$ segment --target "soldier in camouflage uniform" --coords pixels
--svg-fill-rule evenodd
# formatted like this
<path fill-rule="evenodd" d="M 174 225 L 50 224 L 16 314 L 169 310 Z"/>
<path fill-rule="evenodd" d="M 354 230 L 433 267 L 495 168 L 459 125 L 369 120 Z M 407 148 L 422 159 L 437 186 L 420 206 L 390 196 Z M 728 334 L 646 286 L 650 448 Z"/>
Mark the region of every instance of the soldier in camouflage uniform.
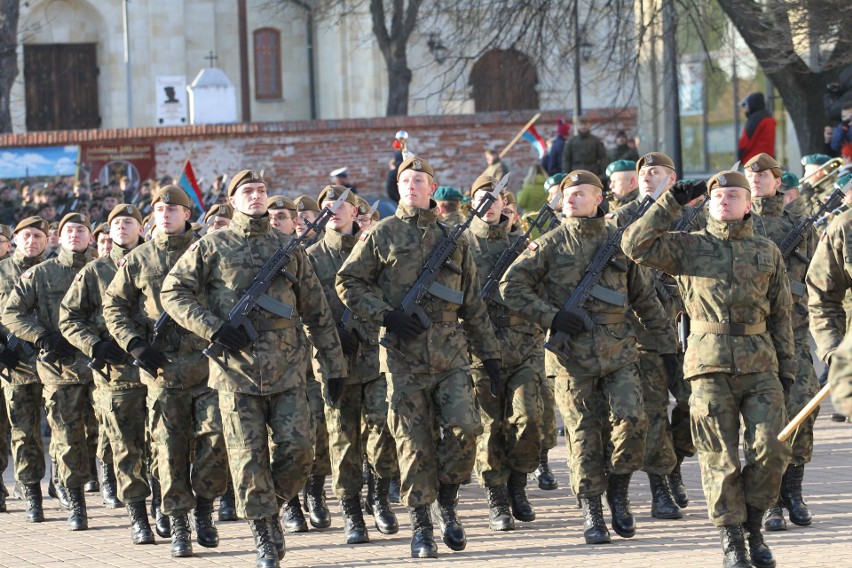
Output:
<path fill-rule="evenodd" d="M 355 220 L 358 210 L 359 198 L 350 192 L 328 223 L 322 240 L 308 248 L 306 252 L 326 295 L 334 321 L 338 323 L 338 332 L 346 359 L 348 372 L 342 384 L 330 384 L 326 399 L 334 403 L 325 405 L 326 422 L 328 426 L 330 458 L 332 463 L 332 483 L 336 497 L 340 499 L 345 521 L 344 530 L 347 544 L 363 543 L 369 540 L 361 509 L 360 492 L 362 484 L 362 458 L 365 454 L 375 473 L 369 499 L 377 530 L 384 534 L 395 534 L 399 529 L 397 520 L 389 505 L 388 496 L 391 477 L 398 473 L 393 438 L 387 425 L 387 382 L 379 372 L 378 349 L 378 327 L 352 320 L 352 330 L 346 331 L 340 324 L 345 309 L 333 289 L 338 270 L 358 240 L 360 229 Z M 346 190 L 345 186 L 327 186 L 317 199 L 321 207 L 330 207 Z M 362 446 L 362 422 L 368 433 Z"/>
<path fill-rule="evenodd" d="M 441 216 L 441 220 L 449 226 L 454 227 L 464 222 L 466 216 L 461 210 L 462 194 L 454 188 L 447 186 L 440 186 L 435 191 L 433 197 L 437 204 Z"/>
<path fill-rule="evenodd" d="M 797 250 L 785 261 L 793 300 L 792 313 L 792 322 L 798 365 L 796 378 L 786 398 L 788 418 L 795 416 L 820 391 L 812 359 L 808 329 L 807 287 L 804 282 L 809 262 L 814 252 L 817 240 L 815 230 L 809 229 Z M 745 164 L 745 174 L 751 186 L 754 226 L 755 233 L 768 238 L 780 246 L 793 228 L 802 221 L 801 217 L 783 209 L 784 196 L 779 191 L 781 184 L 781 168 L 773 158 L 766 154 L 757 154 Z M 780 499 L 767 510 L 764 527 L 768 531 L 786 530 L 782 507 L 788 510 L 791 522 L 800 526 L 809 526 L 813 518 L 802 496 L 802 486 L 805 464 L 811 461 L 813 450 L 813 430 L 818 410 L 810 415 L 799 427 L 791 439 L 792 458 L 782 479 Z"/>
<path fill-rule="evenodd" d="M 684 373 L 692 388 L 690 407 L 694 443 L 698 451 L 702 480 L 711 520 L 719 529 L 727 567 L 745 567 L 750 565 L 742 532 L 745 522 L 751 563 L 759 567 L 775 566 L 773 555 L 762 539 L 762 515 L 778 498 L 781 480 L 790 455 L 789 444 L 776 440 L 786 420 L 784 393 L 795 379 L 799 364 L 794 348 L 789 280 L 779 249 L 773 242 L 754 233 L 748 180 L 738 172 L 724 171 L 705 182 L 679 182 L 652 205 L 648 212 L 626 231 L 621 245 L 626 253 L 636 261 L 676 277 L 690 323 L 690 333 L 684 359 Z M 696 233 L 668 232 L 671 224 L 686 203 L 704 194 L 710 188 L 708 227 Z M 741 417 L 744 423 L 746 467 L 740 468 L 739 446 Z"/>
<path fill-rule="evenodd" d="M 596 289 L 601 291 L 587 303 L 588 321 L 576 312 L 560 309 L 584 274 L 597 250 L 615 229 L 607 224 L 601 207 L 603 186 L 598 177 L 586 170 L 575 170 L 562 179 L 564 221 L 561 226 L 533 242 L 504 275 L 499 287 L 503 300 L 513 311 L 546 329 L 569 333 L 570 361 L 564 361 L 547 352 L 548 366 L 556 374 L 556 399 L 565 422 L 573 490 L 580 499 L 584 512 L 584 537 L 588 544 L 610 543 L 610 536 L 603 518 L 601 495 L 606 491 L 612 514 L 613 529 L 622 537 L 629 538 L 635 534 L 635 522 L 630 511 L 628 488 L 632 473 L 643 466 L 647 420 L 644 413 L 635 336 L 625 314 L 628 305 L 636 312 L 647 329 L 661 337 L 674 337 L 645 273 L 621 254 L 605 270 Z M 611 422 L 611 456 L 607 459 L 606 416 Z"/>
<path fill-rule="evenodd" d="M 295 220 L 297 216 L 297 207 L 294 201 L 283 196 L 274 196 L 269 198 L 268 203 L 268 211 L 270 218 L 270 222 L 273 228 L 286 235 L 292 235 L 295 231 Z"/>
<path fill-rule="evenodd" d="M 472 373 L 484 432 L 478 437 L 475 467 L 480 484 L 485 490 L 489 506 L 489 527 L 498 531 L 514 529 L 514 519 L 525 522 L 535 521 L 535 513 L 526 495 L 527 475 L 538 467 L 541 454 L 542 420 L 540 392 L 541 370 L 536 368 L 537 353 L 542 343 L 536 340 L 540 334 L 537 326 L 511 314 L 495 293 L 494 301 L 487 308 L 502 351 L 501 390 L 492 395 L 490 380 L 481 360 L 472 355 Z M 505 206 L 504 197 L 500 194 L 481 219 L 475 216 L 465 234 L 476 265 L 480 289 L 512 239 L 509 235 L 511 220 L 501 213 Z M 483 197 L 493 190 L 499 180 L 488 176 L 480 176 L 471 186 L 472 204 L 476 208 Z"/>
<path fill-rule="evenodd" d="M 175 317 L 178 324 L 225 349 L 225 358 L 210 362 L 211 385 L 217 389 L 224 423 L 229 465 L 237 493 L 238 516 L 247 519 L 255 537 L 258 567 L 276 567 L 284 554 L 284 541 L 278 517 L 279 508 L 303 487 L 314 455 L 309 410 L 306 401 L 304 363 L 306 344 L 296 326 L 300 318 L 321 362 L 319 378 L 324 382 L 345 376 L 345 367 L 337 333 L 320 285 L 303 251 L 296 249 L 287 267 L 288 275 L 275 277 L 265 294 L 276 311 L 258 310 L 251 315 L 258 338 L 253 342 L 242 325 L 228 321 L 230 311 L 250 286 L 263 265 L 291 239 L 271 228 L 267 211 L 266 182 L 255 172 L 246 169 L 233 176 L 228 188 L 229 201 L 235 210 L 231 224 L 193 244 L 166 277 L 161 295 L 164 307 Z"/>
<path fill-rule="evenodd" d="M 8 464 L 8 458 L 10 453 L 9 440 L 9 422 L 5 405 L 0 405 L 0 474 L 5 471 Z M 10 227 L 4 225 L 0 225 L 0 262 L 9 258 L 12 245 L 12 240 L 13 236 Z M 3 361 L 6 338 L 7 334 L 3 333 L 0 337 L 0 372 L 7 374 L 6 366 Z M 0 483 L 0 512 L 6 512 L 6 501 L 8 494 L 5 484 Z M 3 391 L 3 385 L 0 381 L 0 391 Z M 13 357 L 10 353 L 9 357 Z"/>
<path fill-rule="evenodd" d="M 105 406 L 103 435 L 107 436 L 111 450 L 112 463 L 104 463 L 103 486 L 117 487 L 118 504 L 106 503 L 111 509 L 126 503 L 131 525 L 131 536 L 134 544 L 154 544 L 154 538 L 146 513 L 145 500 L 151 492 L 144 471 L 145 455 L 145 411 L 146 387 L 140 382 L 138 369 L 127 361 L 127 355 L 109 335 L 102 314 L 102 302 L 106 289 L 115 275 L 120 261 L 141 242 L 141 215 L 134 205 L 118 204 L 108 216 L 109 236 L 113 245 L 108 256 L 101 257 L 84 266 L 74 279 L 60 306 L 60 329 L 67 340 L 90 358 L 95 366 L 102 365 L 101 369 L 93 373 L 96 393 Z"/>
<path fill-rule="evenodd" d="M 59 225 L 61 247 L 58 256 L 33 267 L 23 273 L 8 297 L 2 321 L 9 330 L 21 339 L 36 344 L 41 351 L 36 366 L 37 374 L 44 385 L 43 394 L 52 433 L 50 454 L 57 459 L 59 466 L 58 476 L 61 484 L 67 489 L 70 508 L 68 526 L 71 531 L 88 529 L 86 506 L 83 487 L 90 479 L 90 451 L 86 437 L 86 423 L 92 419 L 93 409 L 90 394 L 92 375 L 81 352 L 65 340 L 59 329 L 60 303 L 78 271 L 92 258 L 88 245 L 91 237 L 88 218 L 78 213 L 65 215 Z"/>
<path fill-rule="evenodd" d="M 841 344 L 840 344 L 834 354 L 828 377 L 834 408 L 848 419 L 852 419 L 852 356 L 852 335 L 848 335 Z"/>
<path fill-rule="evenodd" d="M 208 383 L 208 361 L 201 351 L 207 346 L 203 339 L 170 322 L 154 336 L 154 324 L 163 312 L 160 293 L 166 273 L 198 237 L 191 231 L 188 221 L 192 204 L 182 188 L 170 185 L 161 188 L 152 201 L 156 230 L 153 239 L 139 246 L 119 261 L 118 271 L 103 296 L 103 314 L 108 330 L 114 341 L 140 363 L 140 380 L 147 388 L 146 400 L 153 458 L 162 494 L 162 513 L 171 518 L 171 555 L 177 557 L 191 556 L 193 552 L 188 514 L 193 509 L 198 544 L 211 549 L 218 545 L 218 532 L 212 518 L 214 500 L 225 492 L 227 483 L 225 471 L 227 462 L 217 393 Z"/>
<path fill-rule="evenodd" d="M 6 343 L 9 331 L 4 325 L 0 325 L 0 340 L 3 344 L 0 354 L 0 362 L 5 368 L 2 372 L 8 376 L 3 383 L 4 409 L 9 421 L 11 433 L 11 445 L 16 483 L 14 491 L 15 495 L 26 502 L 27 521 L 41 523 L 44 519 L 41 487 L 40 482 L 45 473 L 44 448 L 40 430 L 43 386 L 36 373 L 35 356 L 27 357 L 23 350 L 10 348 Z M 49 223 L 40 217 L 30 217 L 20 221 L 16 227 L 14 238 L 17 246 L 12 256 L 0 262 L 0 316 L 14 286 L 22 273 L 43 261 L 43 255 L 47 242 Z"/>
<path fill-rule="evenodd" d="M 478 290 L 475 265 L 466 241 L 461 238 L 450 260 L 459 272 L 442 269 L 437 279 L 443 298 L 434 296 L 423 306 L 432 324 L 425 330 L 419 321 L 399 308 L 433 250 L 451 230 L 438 221 L 437 207 L 431 197 L 436 188 L 431 166 L 421 157 L 411 156 L 400 164 L 397 177 L 401 199 L 395 216 L 384 219 L 363 235 L 338 272 L 336 288 L 342 302 L 360 317 L 383 326 L 406 355 L 402 358 L 386 349 L 381 349 L 381 369 L 388 379 L 389 423 L 395 440 L 401 475 L 402 500 L 409 508 L 413 528 L 411 557 L 437 557 L 429 508 L 431 503 L 442 528 L 444 543 L 453 550 L 463 550 L 467 540 L 456 513 L 459 484 L 469 480 L 475 459 L 476 438 L 482 431 L 470 377 L 468 348 L 482 360 L 492 380 L 499 382 L 499 347 Z"/>

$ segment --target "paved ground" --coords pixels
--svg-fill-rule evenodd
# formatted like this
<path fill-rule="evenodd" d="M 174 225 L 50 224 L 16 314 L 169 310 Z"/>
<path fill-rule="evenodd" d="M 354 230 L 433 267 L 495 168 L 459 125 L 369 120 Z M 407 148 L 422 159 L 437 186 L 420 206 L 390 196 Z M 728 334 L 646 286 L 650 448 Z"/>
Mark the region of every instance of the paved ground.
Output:
<path fill-rule="evenodd" d="M 721 562 L 717 533 L 709 523 L 698 476 L 698 465 L 694 458 L 684 463 L 684 473 L 692 500 L 682 521 L 661 521 L 650 518 L 648 485 L 644 474 L 636 476 L 630 490 L 638 526 L 637 536 L 629 541 L 615 537 L 612 545 L 589 547 L 582 542 L 580 513 L 567 488 L 545 493 L 535 488 L 530 493 L 539 519 L 511 533 L 493 533 L 487 529 L 487 512 L 481 490 L 472 484 L 461 489 L 462 515 L 469 538 L 468 549 L 456 554 L 442 546 L 439 561 L 459 566 L 481 566 L 500 561 L 500 568 L 512 566 L 558 566 L 631 567 L 718 566 Z M 133 546 L 130 542 L 124 511 L 104 509 L 96 495 L 89 494 L 90 531 L 73 533 L 65 529 L 65 515 L 51 498 L 45 501 L 47 522 L 39 524 L 24 523 L 22 502 L 9 499 L 8 514 L 0 514 L 0 566 L 126 567 L 147 566 L 253 566 L 254 556 L 250 531 L 244 522 L 220 523 L 221 545 L 214 551 L 195 546 L 196 558 L 176 560 L 170 559 L 167 544 L 161 538 L 156 546 Z M 809 528 L 793 527 L 785 533 L 773 533 L 767 538 L 777 557 L 779 566 L 838 567 L 852 565 L 852 426 L 829 421 L 830 403 L 826 403 L 818 421 L 817 444 L 814 459 L 806 470 L 805 492 L 816 522 Z M 400 505 L 393 506 L 401 518 L 402 531 L 391 538 L 371 531 L 372 543 L 355 547 L 342 545 L 341 520 L 336 516 L 331 529 L 287 537 L 288 552 L 283 564 L 291 566 L 394 566 L 406 563 L 435 564 L 408 558 L 409 522 Z M 563 438 L 552 459 L 563 488 L 567 479 Z M 14 483 L 10 467 L 3 477 L 9 490 Z"/>

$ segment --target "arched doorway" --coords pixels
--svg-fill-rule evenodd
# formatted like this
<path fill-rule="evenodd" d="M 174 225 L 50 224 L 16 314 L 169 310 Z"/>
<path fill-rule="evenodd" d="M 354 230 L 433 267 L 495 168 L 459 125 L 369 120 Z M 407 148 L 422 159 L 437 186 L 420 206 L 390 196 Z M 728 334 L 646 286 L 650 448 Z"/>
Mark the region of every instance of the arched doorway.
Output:
<path fill-rule="evenodd" d="M 470 81 L 476 112 L 537 109 L 539 107 L 538 80 L 536 68 L 529 56 L 511 47 L 511 50 L 493 49 L 487 52 L 474 64 L 470 76 Z"/>

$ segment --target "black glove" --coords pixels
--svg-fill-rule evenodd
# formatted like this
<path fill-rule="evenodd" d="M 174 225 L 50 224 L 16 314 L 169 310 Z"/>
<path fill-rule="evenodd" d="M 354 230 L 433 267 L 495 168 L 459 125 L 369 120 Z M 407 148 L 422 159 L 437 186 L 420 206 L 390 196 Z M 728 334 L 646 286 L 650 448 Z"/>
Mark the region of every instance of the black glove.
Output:
<path fill-rule="evenodd" d="M 671 190 L 674 197 L 679 204 L 683 206 L 695 199 L 703 195 L 707 192 L 707 183 L 703 180 L 680 180 L 675 183 Z"/>
<path fill-rule="evenodd" d="M 14 350 L 4 346 L 0 350 L 0 365 L 10 370 L 14 370 L 20 362 L 20 358 Z"/>
<path fill-rule="evenodd" d="M 140 338 L 136 337 L 129 343 L 128 350 L 134 359 L 140 363 L 141 367 L 152 375 L 156 375 L 157 371 L 165 366 L 168 360 L 164 354 L 150 345 Z"/>
<path fill-rule="evenodd" d="M 414 339 L 426 330 L 416 318 L 407 314 L 401 310 L 393 310 L 386 313 L 384 317 L 383 324 L 388 330 L 402 340 L 407 341 Z"/>
<path fill-rule="evenodd" d="M 683 378 L 683 368 L 677 355 L 673 353 L 660 354 L 665 369 L 669 390 L 673 391 L 677 382 Z"/>
<path fill-rule="evenodd" d="M 58 357 L 59 359 L 63 359 L 67 357 L 72 357 L 77 353 L 77 349 L 72 345 L 58 332 L 54 332 L 43 335 L 36 340 L 36 344 L 40 349 Z"/>
<path fill-rule="evenodd" d="M 484 368 L 490 380 L 490 392 L 492 397 L 497 398 L 500 392 L 501 386 L 501 376 L 500 371 L 501 365 L 501 361 L 497 359 L 485 359 L 483 363 Z"/>
<path fill-rule="evenodd" d="M 249 337 L 242 327 L 232 325 L 230 322 L 225 322 L 212 337 L 213 341 L 223 346 L 228 350 L 233 351 L 240 351 L 246 348 L 251 342 Z"/>
<path fill-rule="evenodd" d="M 342 397 L 344 390 L 345 382 L 345 378 L 340 377 L 338 378 L 329 378 L 327 384 L 329 398 L 332 405 L 336 405 Z"/>
<path fill-rule="evenodd" d="M 344 355 L 352 355 L 357 352 L 359 344 L 359 339 L 355 333 L 338 328 L 338 333 Z"/>
<path fill-rule="evenodd" d="M 93 348 L 93 359 L 116 365 L 126 363 L 126 354 L 116 343 L 116 342 L 110 339 L 111 340 L 102 340 L 95 344 Z"/>
<path fill-rule="evenodd" d="M 789 397 L 792 386 L 794 381 L 787 377 L 780 377 L 780 379 L 785 396 L 784 398 Z"/>
<path fill-rule="evenodd" d="M 554 331 L 561 331 L 570 335 L 575 334 L 584 330 L 592 330 L 590 319 L 587 323 L 588 315 L 585 319 L 582 314 L 573 311 L 561 310 L 555 314 L 550 328 Z"/>

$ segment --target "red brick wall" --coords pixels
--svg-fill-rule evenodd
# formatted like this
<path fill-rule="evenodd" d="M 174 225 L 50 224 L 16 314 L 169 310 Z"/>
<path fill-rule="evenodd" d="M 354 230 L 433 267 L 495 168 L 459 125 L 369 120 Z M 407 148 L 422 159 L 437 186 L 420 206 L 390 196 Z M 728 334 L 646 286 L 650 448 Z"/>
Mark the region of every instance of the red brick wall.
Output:
<path fill-rule="evenodd" d="M 0 147 L 43 146 L 131 142 L 149 142 L 155 144 L 158 175 L 178 175 L 189 150 L 196 175 L 205 179 L 205 189 L 220 172 L 230 175 L 243 168 L 264 170 L 276 193 L 282 192 L 288 195 L 315 194 L 328 182 L 328 172 L 339 167 L 348 166 L 350 181 L 357 184 L 361 194 L 367 196 L 383 194 L 387 163 L 392 156 L 392 143 L 395 132 L 402 129 L 409 133 L 409 149 L 428 160 L 434 169 L 437 183 L 462 188 L 470 185 L 486 166 L 482 152 L 488 143 L 495 142 L 502 148 L 532 116 L 532 112 L 514 111 L 468 115 L 430 116 L 217 125 L 109 130 L 63 131 L 0 135 Z M 600 109 L 588 112 L 594 133 L 602 137 L 607 146 L 613 145 L 614 132 L 619 129 L 636 132 L 636 109 Z M 527 141 L 519 140 L 504 158 L 516 175 L 512 185 L 517 189 L 529 166 L 536 163 L 536 156 Z M 539 132 L 546 141 L 554 135 L 556 119 L 569 114 L 547 111 L 536 123 Z"/>

